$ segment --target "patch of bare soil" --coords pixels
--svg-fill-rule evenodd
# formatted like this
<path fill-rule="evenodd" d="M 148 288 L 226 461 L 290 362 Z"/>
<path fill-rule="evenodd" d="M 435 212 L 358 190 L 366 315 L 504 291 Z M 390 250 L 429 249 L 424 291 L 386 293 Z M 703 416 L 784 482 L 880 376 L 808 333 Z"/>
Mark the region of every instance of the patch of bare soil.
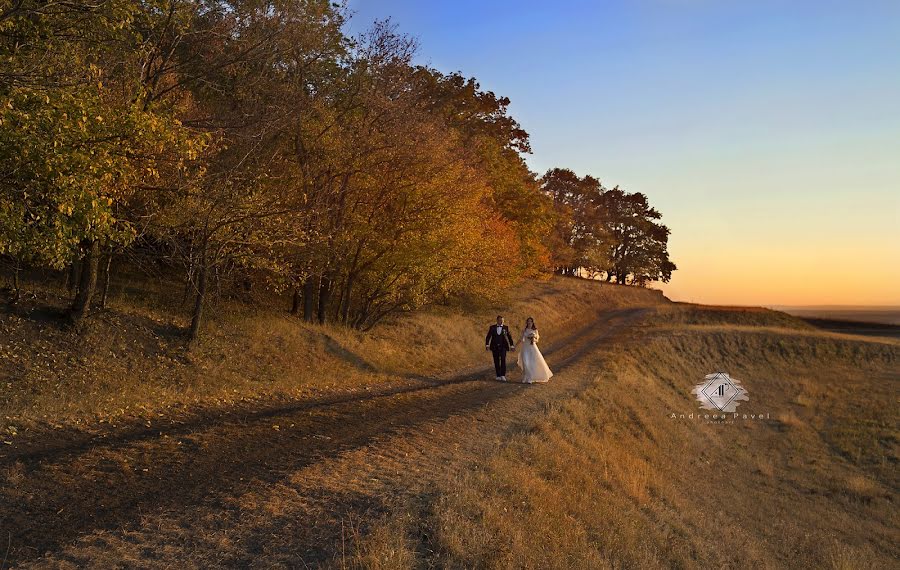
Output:
<path fill-rule="evenodd" d="M 27 567 L 146 566 L 206 567 L 223 566 L 308 567 L 328 562 L 341 555 L 352 535 L 365 532 L 358 521 L 389 513 L 398 500 L 427 495 L 437 480 L 477 466 L 480 458 L 532 417 L 559 399 L 585 388 L 602 370 L 602 357 L 594 349 L 603 342 L 624 342 L 651 308 L 611 310 L 599 322 L 546 350 L 547 361 L 556 373 L 549 385 L 532 386 L 483 380 L 493 374 L 486 369 L 466 372 L 450 379 L 417 382 L 414 386 L 250 409 L 209 410 L 150 423 L 124 425 L 101 432 L 58 431 L 21 438 L 0 450 L 0 543 L 0 551 L 8 549 L 5 563 Z M 428 549 L 428 536 L 416 537 L 420 547 Z"/>

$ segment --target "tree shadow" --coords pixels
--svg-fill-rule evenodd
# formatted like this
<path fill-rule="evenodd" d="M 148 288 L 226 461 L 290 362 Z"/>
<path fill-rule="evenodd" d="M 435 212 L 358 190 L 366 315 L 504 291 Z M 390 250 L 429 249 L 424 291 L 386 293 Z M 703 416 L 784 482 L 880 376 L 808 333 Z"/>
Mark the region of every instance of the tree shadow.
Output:
<path fill-rule="evenodd" d="M 68 325 L 67 312 L 65 308 L 51 304 L 37 303 L 30 299 L 23 299 L 16 303 L 10 303 L 6 302 L 0 303 L 0 316 L 14 316 L 20 318 L 29 320 L 39 324 L 47 324 Z"/>
<path fill-rule="evenodd" d="M 325 344 L 325 348 L 328 353 L 341 359 L 349 363 L 359 370 L 364 372 L 375 373 L 381 372 L 376 367 L 357 354 L 343 347 L 336 341 L 327 335 L 323 335 Z"/>

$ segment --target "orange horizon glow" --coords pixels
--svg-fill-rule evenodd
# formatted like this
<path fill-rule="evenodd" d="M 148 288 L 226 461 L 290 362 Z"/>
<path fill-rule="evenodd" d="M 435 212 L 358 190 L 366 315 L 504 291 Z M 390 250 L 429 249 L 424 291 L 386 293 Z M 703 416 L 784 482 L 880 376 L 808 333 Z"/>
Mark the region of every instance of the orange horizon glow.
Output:
<path fill-rule="evenodd" d="M 820 256 L 801 257 L 804 252 L 798 248 L 766 249 L 755 250 L 751 247 L 730 255 L 711 249 L 685 250 L 675 259 L 680 267 L 669 284 L 655 283 L 652 287 L 660 289 L 671 300 L 713 305 L 764 306 L 845 306 L 900 307 L 900 295 L 896 284 L 900 281 L 900 264 L 887 263 L 878 250 L 870 251 L 837 250 L 843 255 L 831 257 L 827 251 Z M 852 260 L 860 267 L 879 267 L 877 275 L 862 273 L 855 275 L 828 269 L 838 265 L 834 260 Z"/>
<path fill-rule="evenodd" d="M 662 0 L 567 3 L 565 10 L 552 3 L 481 2 L 427 3 L 404 0 L 351 0 L 359 25 L 388 16 L 421 40 L 423 63 L 477 77 L 482 87 L 511 99 L 510 112 L 530 135 L 533 153 L 525 159 L 538 175 L 558 166 L 598 178 L 607 186 L 645 194 L 671 231 L 668 251 L 677 268 L 669 284 L 652 284 L 674 300 L 711 304 L 771 306 L 829 305 L 900 306 L 900 37 L 897 33 L 900 3 L 773 2 L 705 2 Z"/>

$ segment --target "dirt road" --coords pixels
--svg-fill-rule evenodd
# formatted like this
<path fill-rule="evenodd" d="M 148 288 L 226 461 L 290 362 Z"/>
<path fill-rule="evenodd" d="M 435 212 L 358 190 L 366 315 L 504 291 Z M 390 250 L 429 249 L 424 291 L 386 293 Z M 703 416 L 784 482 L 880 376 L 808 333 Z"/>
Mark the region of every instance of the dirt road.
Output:
<path fill-rule="evenodd" d="M 451 477 L 460 469 L 477 468 L 478 459 L 502 443 L 507 432 L 518 429 L 551 402 L 576 392 L 603 373 L 602 357 L 596 348 L 607 342 L 624 342 L 650 308 L 612 310 L 592 326 L 544 351 L 557 376 L 546 386 L 495 383 L 488 368 L 463 373 L 449 380 L 417 381 L 407 388 L 262 409 L 212 412 L 146 425 L 121 426 L 100 434 L 71 433 L 21 440 L 0 450 L 0 553 L 6 552 L 6 566 L 208 567 L 213 566 L 310 567 L 336 558 L 351 531 L 365 532 L 365 522 L 388 510 L 400 498 L 427 497 L 441 478 Z M 428 536 L 417 538 L 427 548 Z"/>

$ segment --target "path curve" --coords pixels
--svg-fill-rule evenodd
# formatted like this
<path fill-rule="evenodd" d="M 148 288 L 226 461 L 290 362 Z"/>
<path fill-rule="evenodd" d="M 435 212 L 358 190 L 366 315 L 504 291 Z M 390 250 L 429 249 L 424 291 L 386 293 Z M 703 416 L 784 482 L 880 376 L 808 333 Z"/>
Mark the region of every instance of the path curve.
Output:
<path fill-rule="evenodd" d="M 494 424 L 492 433 L 505 428 L 514 416 L 528 407 L 582 388 L 585 380 L 565 379 L 536 399 L 521 399 L 522 392 L 544 388 L 484 380 L 491 373 L 483 367 L 445 379 L 435 379 L 404 388 L 252 410 L 215 413 L 150 428 L 135 426 L 104 435 L 72 435 L 59 441 L 31 441 L 5 451 L 0 461 L 0 541 L 8 543 L 7 564 L 47 561 L 73 545 L 81 537 L 99 533 L 123 533 L 146 526 L 147 517 L 169 516 L 194 509 L 212 511 L 247 492 L 251 484 L 256 488 L 280 484 L 288 476 L 337 459 L 343 454 L 365 452 L 377 442 L 419 433 L 422 427 L 461 417 Z M 557 379 L 604 341 L 636 324 L 651 308 L 643 307 L 607 311 L 596 323 L 545 351 Z M 303 555 L 302 562 L 326 560 L 334 545 L 319 544 Z M 361 498 L 332 496 L 323 499 L 335 512 L 343 508 L 340 501 L 359 502 Z M 478 414 L 506 400 L 505 417 L 483 417 Z M 324 526 L 306 540 L 320 542 L 335 528 Z M 240 565 L 249 561 L 230 560 L 229 564 Z"/>

